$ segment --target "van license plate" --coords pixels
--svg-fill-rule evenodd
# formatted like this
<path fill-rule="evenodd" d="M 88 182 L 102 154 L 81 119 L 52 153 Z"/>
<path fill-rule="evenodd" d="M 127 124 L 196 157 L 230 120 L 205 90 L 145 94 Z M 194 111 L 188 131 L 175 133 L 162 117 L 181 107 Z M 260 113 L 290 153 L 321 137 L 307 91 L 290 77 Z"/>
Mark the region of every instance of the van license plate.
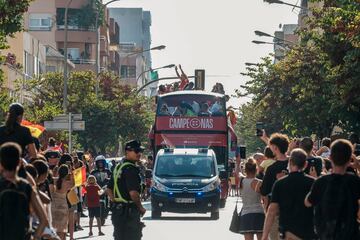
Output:
<path fill-rule="evenodd" d="M 175 202 L 178 203 L 195 203 L 195 198 L 175 198 Z"/>

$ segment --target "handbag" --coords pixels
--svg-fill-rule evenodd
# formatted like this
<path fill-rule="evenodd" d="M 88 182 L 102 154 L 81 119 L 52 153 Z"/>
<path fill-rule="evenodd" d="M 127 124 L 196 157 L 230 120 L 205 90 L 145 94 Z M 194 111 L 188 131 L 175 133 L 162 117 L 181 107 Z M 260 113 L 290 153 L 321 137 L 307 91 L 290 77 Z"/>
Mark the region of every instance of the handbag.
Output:
<path fill-rule="evenodd" d="M 238 198 L 237 197 L 236 205 L 233 213 L 232 218 L 230 225 L 229 230 L 234 233 L 239 233 L 241 221 L 240 217 L 242 212 L 238 213 L 237 206 L 238 202 Z"/>
<path fill-rule="evenodd" d="M 67 198 L 70 204 L 71 205 L 75 205 L 79 203 L 79 199 L 76 192 L 75 193 L 75 189 L 71 189 L 67 194 Z"/>

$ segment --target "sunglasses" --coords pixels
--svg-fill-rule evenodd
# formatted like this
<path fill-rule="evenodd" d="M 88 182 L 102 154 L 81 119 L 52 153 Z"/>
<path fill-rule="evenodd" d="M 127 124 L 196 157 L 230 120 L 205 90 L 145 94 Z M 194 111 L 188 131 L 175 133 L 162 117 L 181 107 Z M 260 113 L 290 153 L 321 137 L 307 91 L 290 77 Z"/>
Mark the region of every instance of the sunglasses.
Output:
<path fill-rule="evenodd" d="M 136 153 L 136 154 L 141 153 L 144 151 L 141 149 L 131 149 L 128 151 L 132 151 Z"/>

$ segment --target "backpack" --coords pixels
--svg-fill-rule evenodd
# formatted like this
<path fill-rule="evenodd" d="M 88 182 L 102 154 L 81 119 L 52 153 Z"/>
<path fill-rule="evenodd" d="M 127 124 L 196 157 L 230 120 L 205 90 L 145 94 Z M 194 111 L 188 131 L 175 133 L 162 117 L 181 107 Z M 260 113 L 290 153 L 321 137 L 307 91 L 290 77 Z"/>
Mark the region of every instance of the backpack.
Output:
<path fill-rule="evenodd" d="M 15 184 L 8 181 L 0 177 L 0 240 L 23 240 L 30 239 L 29 224 L 29 206 L 30 200 L 25 193 L 25 189 L 23 184 Z"/>
<path fill-rule="evenodd" d="M 340 179 L 337 177 L 331 177 L 328 182 L 323 195 L 318 206 L 315 207 L 315 217 L 314 221 L 315 225 L 315 229 L 320 239 L 333 240 L 338 240 L 353 239 L 357 230 L 357 226 L 354 213 L 358 209 L 354 209 L 354 205 L 352 201 L 353 197 L 350 189 L 348 186 L 347 178 L 345 176 Z"/>

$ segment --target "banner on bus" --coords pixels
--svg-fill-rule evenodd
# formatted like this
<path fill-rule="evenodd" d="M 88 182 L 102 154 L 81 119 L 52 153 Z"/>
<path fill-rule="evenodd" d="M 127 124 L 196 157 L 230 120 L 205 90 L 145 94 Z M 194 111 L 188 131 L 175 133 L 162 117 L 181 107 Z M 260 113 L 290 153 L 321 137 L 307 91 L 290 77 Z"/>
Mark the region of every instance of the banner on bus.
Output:
<path fill-rule="evenodd" d="M 222 147 L 227 146 L 227 140 L 226 135 L 218 134 L 198 134 L 194 135 L 190 134 L 157 134 L 155 138 L 155 143 L 157 146 L 178 147 L 184 147 L 188 146 L 195 147 L 195 146 L 202 147 L 219 146 Z"/>
<path fill-rule="evenodd" d="M 156 131 L 167 130 L 191 130 L 212 131 L 227 131 L 227 121 L 225 117 L 179 117 L 159 116 L 156 120 Z"/>

